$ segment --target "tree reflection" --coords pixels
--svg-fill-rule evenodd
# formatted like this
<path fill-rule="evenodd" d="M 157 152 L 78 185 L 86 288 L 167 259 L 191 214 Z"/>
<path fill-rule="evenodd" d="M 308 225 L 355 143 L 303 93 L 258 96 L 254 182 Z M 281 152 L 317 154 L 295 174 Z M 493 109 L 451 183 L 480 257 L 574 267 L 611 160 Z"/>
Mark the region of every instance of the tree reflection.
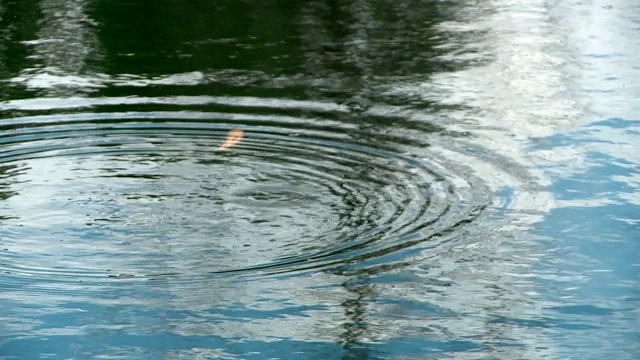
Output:
<path fill-rule="evenodd" d="M 12 80 L 23 85 L 28 88 L 44 91 L 48 96 L 64 96 L 82 94 L 94 91 L 96 87 L 102 86 L 101 82 L 96 77 L 100 56 L 100 47 L 94 31 L 96 23 L 86 14 L 89 0 L 41 0 L 38 5 L 38 27 L 33 37 L 21 42 L 30 52 L 28 60 Z"/>
<path fill-rule="evenodd" d="M 40 13 L 37 2 L 25 0 L 26 1 L 7 1 L 0 2 L 0 80 L 0 100 L 5 100 L 17 97 L 23 97 L 22 91 L 12 86 L 11 79 L 18 75 L 21 71 L 27 67 L 29 52 L 28 48 L 23 45 L 23 41 L 31 40 L 36 37 L 37 26 Z"/>

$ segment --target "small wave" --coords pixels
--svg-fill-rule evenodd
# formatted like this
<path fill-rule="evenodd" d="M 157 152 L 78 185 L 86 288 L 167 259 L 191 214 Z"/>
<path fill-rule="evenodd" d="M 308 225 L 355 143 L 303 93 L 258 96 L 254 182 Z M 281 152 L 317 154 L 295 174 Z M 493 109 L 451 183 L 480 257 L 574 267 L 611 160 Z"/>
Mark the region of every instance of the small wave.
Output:
<path fill-rule="evenodd" d="M 63 278 L 157 279 L 169 277 L 186 280 L 214 274 L 258 274 L 300 271 L 350 264 L 401 260 L 401 252 L 463 242 L 465 231 L 495 210 L 495 204 L 509 200 L 495 200 L 491 183 L 475 174 L 453 157 L 464 153 L 449 134 L 440 134 L 438 125 L 398 109 L 374 108 L 355 116 L 338 104 L 271 99 L 208 97 L 159 98 L 33 99 L 1 103 L 0 110 L 19 111 L 24 116 L 3 119 L 0 129 L 0 184 L 5 198 L 0 206 L 4 252 L 0 254 L 0 270 L 18 275 Z M 378 132 L 363 125 L 362 117 L 370 117 L 395 124 L 392 132 Z M 227 151 L 219 151 L 231 129 L 241 129 L 244 136 Z M 153 111 L 140 111 L 139 105 L 171 106 Z"/>

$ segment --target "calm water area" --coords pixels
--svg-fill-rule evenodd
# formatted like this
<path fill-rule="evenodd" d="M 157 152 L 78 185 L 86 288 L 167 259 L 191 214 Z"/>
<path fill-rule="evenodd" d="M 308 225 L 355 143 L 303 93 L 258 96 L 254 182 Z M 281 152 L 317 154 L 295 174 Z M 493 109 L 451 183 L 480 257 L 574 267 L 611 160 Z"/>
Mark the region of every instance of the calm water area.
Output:
<path fill-rule="evenodd" d="M 429 0 L 272 0 L 0 0 L 0 359 L 398 359 L 620 359 L 640 360 L 640 2 L 636 0 L 489 0 L 485 1 Z"/>

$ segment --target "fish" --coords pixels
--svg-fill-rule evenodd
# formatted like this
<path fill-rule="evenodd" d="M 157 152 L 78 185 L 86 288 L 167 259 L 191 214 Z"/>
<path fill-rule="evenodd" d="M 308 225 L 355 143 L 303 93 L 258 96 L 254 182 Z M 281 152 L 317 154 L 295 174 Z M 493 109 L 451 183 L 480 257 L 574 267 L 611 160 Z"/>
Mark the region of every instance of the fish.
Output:
<path fill-rule="evenodd" d="M 239 142 L 243 137 L 245 132 L 241 129 L 233 129 L 231 130 L 230 130 L 226 137 L 225 142 L 217 149 L 220 150 L 225 150 L 233 146 Z"/>

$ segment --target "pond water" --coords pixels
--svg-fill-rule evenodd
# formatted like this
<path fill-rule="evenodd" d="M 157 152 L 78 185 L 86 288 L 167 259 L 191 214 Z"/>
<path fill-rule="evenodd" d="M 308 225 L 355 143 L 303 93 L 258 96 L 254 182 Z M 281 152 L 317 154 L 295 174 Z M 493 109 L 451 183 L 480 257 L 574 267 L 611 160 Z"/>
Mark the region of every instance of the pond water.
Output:
<path fill-rule="evenodd" d="M 346 1 L 25 0 L 0 2 L 0 359 L 638 359 L 640 352 L 640 153 L 640 4 L 634 0 L 584 1 Z"/>

